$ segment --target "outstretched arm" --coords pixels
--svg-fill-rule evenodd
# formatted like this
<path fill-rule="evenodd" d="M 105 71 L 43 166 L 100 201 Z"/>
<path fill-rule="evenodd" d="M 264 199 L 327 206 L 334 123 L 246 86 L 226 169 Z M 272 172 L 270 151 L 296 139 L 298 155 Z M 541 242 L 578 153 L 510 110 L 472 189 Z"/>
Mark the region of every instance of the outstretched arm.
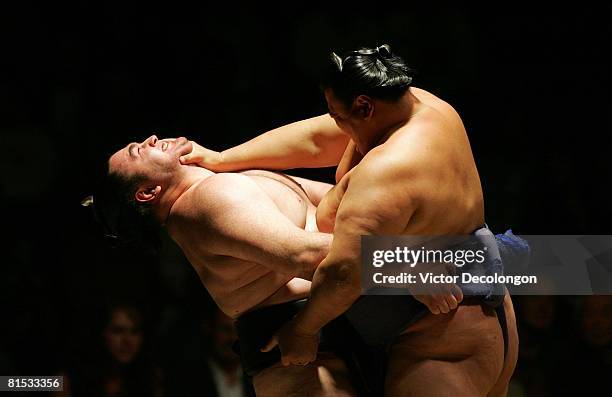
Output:
<path fill-rule="evenodd" d="M 181 163 L 186 164 L 196 164 L 217 172 L 227 172 L 255 168 L 277 170 L 297 168 L 314 168 L 334 166 L 338 164 L 349 141 L 349 137 L 341 132 L 329 114 L 319 116 L 300 121 L 271 130 L 260 135 L 245 143 L 220 152 L 212 151 L 194 143 L 194 148 L 191 153 L 181 157 Z"/>

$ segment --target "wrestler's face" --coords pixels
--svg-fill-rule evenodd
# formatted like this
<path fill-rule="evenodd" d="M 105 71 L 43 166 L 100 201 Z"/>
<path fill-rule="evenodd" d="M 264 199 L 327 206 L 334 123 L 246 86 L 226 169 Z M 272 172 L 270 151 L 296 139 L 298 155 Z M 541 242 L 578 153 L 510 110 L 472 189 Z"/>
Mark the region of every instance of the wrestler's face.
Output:
<path fill-rule="evenodd" d="M 153 135 L 140 143 L 135 142 L 128 145 L 115 153 L 109 160 L 110 171 L 120 173 L 127 176 L 138 175 L 144 176 L 147 181 L 154 182 L 160 182 L 165 181 L 173 176 L 181 167 L 179 157 L 190 152 L 192 148 L 192 143 L 185 138 L 158 139 L 155 135 Z"/>
<path fill-rule="evenodd" d="M 371 99 L 365 96 L 360 96 L 356 98 L 350 106 L 348 106 L 336 97 L 331 89 L 324 90 L 330 116 L 334 119 L 338 127 L 345 133 L 355 139 L 366 126 L 368 122 L 372 119 L 373 107 Z"/>

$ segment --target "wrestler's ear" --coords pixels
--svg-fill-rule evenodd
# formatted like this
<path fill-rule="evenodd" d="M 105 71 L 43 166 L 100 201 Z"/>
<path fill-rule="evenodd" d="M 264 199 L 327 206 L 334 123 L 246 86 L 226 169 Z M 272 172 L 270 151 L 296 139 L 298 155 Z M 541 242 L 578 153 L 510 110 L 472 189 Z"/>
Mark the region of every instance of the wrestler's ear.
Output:
<path fill-rule="evenodd" d="M 354 108 L 357 115 L 361 118 L 365 120 L 371 119 L 374 109 L 374 105 L 373 100 L 369 96 L 363 95 L 359 95 L 354 101 Z"/>
<path fill-rule="evenodd" d="M 135 198 L 137 202 L 145 203 L 150 202 L 156 199 L 160 194 L 162 190 L 161 186 L 157 185 L 158 186 L 151 186 L 143 187 L 139 188 L 135 194 Z"/>

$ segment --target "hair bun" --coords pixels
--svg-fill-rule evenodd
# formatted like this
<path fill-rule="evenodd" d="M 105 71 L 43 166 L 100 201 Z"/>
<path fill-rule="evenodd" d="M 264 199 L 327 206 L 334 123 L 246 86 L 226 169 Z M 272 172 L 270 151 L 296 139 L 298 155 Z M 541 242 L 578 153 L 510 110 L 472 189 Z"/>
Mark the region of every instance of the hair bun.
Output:
<path fill-rule="evenodd" d="M 383 44 L 383 45 L 376 47 L 376 51 L 378 52 L 379 56 L 386 59 L 391 58 L 391 50 L 389 45 L 387 44 Z"/>
<path fill-rule="evenodd" d="M 333 51 L 330 55 L 331 60 L 333 61 L 336 66 L 338 70 L 338 71 L 342 72 L 343 67 L 343 63 L 342 58 L 341 58 L 334 52 Z"/>
<path fill-rule="evenodd" d="M 81 200 L 80 204 L 84 207 L 90 207 L 94 205 L 94 196 L 92 195 L 90 195 Z"/>

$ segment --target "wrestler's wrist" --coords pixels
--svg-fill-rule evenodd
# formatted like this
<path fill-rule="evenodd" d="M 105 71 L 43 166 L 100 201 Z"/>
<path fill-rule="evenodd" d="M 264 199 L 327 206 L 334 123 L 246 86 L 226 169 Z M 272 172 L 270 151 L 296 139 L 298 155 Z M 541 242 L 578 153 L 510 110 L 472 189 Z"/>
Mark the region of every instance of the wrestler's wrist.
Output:
<path fill-rule="evenodd" d="M 212 151 L 210 151 L 209 156 L 206 157 L 205 162 L 205 167 L 215 172 L 224 172 L 223 165 L 223 157 L 222 152 Z"/>
<path fill-rule="evenodd" d="M 302 317 L 298 315 L 295 318 L 293 324 L 293 331 L 296 335 L 308 337 L 313 337 L 317 336 L 320 332 L 320 327 L 310 326 L 306 323 Z"/>
<path fill-rule="evenodd" d="M 215 152 L 214 160 L 216 164 L 216 165 L 221 166 L 224 164 L 225 157 L 224 155 L 225 151 L 220 151 L 222 152 Z"/>

